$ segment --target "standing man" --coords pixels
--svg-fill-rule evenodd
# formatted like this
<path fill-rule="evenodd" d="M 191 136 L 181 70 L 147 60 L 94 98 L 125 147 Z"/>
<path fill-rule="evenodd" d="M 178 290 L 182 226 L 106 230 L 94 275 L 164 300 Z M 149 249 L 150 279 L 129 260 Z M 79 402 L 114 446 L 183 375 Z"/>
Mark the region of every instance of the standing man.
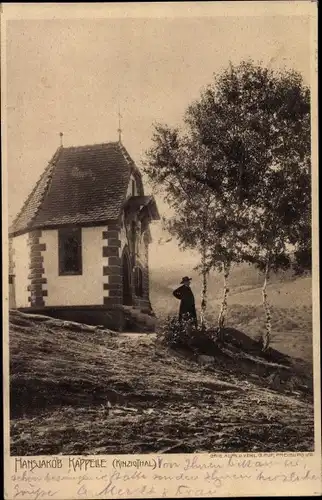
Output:
<path fill-rule="evenodd" d="M 179 317 L 180 322 L 185 318 L 193 320 L 194 325 L 197 326 L 197 318 L 195 306 L 195 301 L 193 293 L 190 287 L 191 278 L 184 276 L 181 281 L 181 286 L 173 292 L 174 297 L 180 300 Z"/>

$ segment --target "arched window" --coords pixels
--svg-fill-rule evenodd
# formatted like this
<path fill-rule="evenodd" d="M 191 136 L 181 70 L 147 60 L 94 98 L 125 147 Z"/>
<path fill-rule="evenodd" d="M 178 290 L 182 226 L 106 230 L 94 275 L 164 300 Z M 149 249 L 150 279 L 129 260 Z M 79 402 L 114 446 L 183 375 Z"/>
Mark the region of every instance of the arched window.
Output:
<path fill-rule="evenodd" d="M 142 268 L 136 267 L 135 270 L 135 292 L 136 296 L 142 297 L 143 295 L 143 273 L 141 269 Z"/>

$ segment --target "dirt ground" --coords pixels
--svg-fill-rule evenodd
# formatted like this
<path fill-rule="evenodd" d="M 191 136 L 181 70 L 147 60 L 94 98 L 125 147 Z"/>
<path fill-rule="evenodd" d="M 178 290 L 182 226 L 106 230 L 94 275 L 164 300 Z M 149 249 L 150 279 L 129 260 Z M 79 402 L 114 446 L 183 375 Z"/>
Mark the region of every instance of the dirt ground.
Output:
<path fill-rule="evenodd" d="M 312 451 L 314 443 L 313 400 L 310 369 L 304 362 L 281 358 L 268 361 L 248 352 L 241 352 L 230 340 L 213 362 L 204 366 L 198 358 L 188 357 L 183 352 L 175 352 L 160 344 L 154 335 L 116 335 L 110 332 L 89 327 L 23 315 L 16 312 L 11 315 L 10 333 L 11 407 L 11 455 L 157 453 L 247 451 L 265 452 L 276 451 Z M 275 377 L 282 371 L 288 376 Z"/>

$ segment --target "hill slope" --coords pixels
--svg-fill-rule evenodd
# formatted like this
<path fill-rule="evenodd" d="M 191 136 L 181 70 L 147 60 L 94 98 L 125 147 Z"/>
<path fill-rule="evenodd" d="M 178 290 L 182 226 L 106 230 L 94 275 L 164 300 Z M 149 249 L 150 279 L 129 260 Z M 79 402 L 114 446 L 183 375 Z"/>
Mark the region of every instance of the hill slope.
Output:
<path fill-rule="evenodd" d="M 168 349 L 157 341 L 154 335 L 132 336 L 120 336 L 108 331 L 39 316 L 30 316 L 14 311 L 10 316 L 11 426 L 11 455 L 143 453 L 229 451 L 309 451 L 313 449 L 313 424 L 312 381 L 309 365 L 272 351 L 268 360 L 254 350 L 254 343 L 244 335 L 232 331 L 227 335 L 225 347 L 217 352 L 213 363 L 208 366 L 201 366 L 196 358 Z M 283 373 L 283 379 L 276 376 Z"/>
<path fill-rule="evenodd" d="M 295 278 L 289 273 L 273 274 L 269 280 L 268 291 L 269 299 L 272 306 L 285 308 L 294 307 L 310 307 L 312 302 L 311 291 L 312 287 L 311 282 L 311 277 L 299 278 Z M 233 267 L 229 280 L 229 302 L 233 304 L 261 305 L 261 289 L 263 282 L 263 276 L 254 267 L 245 265 Z M 154 307 L 162 313 L 176 309 L 176 305 L 172 297 L 172 291 L 179 286 L 183 273 L 179 265 L 177 270 L 168 270 L 163 268 L 151 270 L 150 275 L 151 284 L 150 287 L 151 298 Z M 223 286 L 221 273 L 211 273 L 208 282 L 208 300 L 210 308 L 221 299 Z M 197 271 L 192 270 L 189 274 L 192 278 L 192 288 L 195 294 L 197 307 L 200 304 L 201 278 Z"/>
<path fill-rule="evenodd" d="M 310 277 L 294 279 L 288 272 L 282 274 L 273 274 L 267 288 L 268 298 L 271 307 L 272 321 L 272 346 L 287 354 L 312 362 L 312 286 Z M 262 304 L 261 286 L 263 277 L 253 267 L 244 265 L 234 267 L 229 280 L 229 287 L 227 325 L 245 331 L 254 338 L 261 335 L 265 328 L 265 316 Z M 172 297 L 172 292 L 178 285 L 182 276 L 182 269 L 176 271 L 163 269 L 151 272 L 151 299 L 153 307 L 157 315 L 161 319 L 169 315 L 177 314 L 178 308 L 178 302 Z M 211 274 L 209 278 L 207 316 L 208 321 L 212 324 L 216 322 L 220 308 L 222 292 L 222 277 L 218 274 Z M 189 274 L 193 277 L 192 288 L 195 295 L 197 310 L 200 310 L 200 301 L 201 279 L 196 271 Z"/>

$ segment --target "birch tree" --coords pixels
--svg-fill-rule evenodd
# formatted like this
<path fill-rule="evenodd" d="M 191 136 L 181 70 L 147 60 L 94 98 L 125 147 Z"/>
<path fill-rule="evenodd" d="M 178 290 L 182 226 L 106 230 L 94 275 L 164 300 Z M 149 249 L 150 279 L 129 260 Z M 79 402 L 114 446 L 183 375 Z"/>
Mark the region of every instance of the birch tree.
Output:
<path fill-rule="evenodd" d="M 303 83 L 301 76 L 294 72 L 281 72 L 263 81 L 264 89 L 268 87 L 271 105 L 269 109 L 259 109 L 259 122 L 265 123 L 262 127 L 262 141 L 265 148 L 258 160 L 262 158 L 261 171 L 261 179 L 257 186 L 257 196 L 253 198 L 249 213 L 250 217 L 249 240 L 245 259 L 253 262 L 263 273 L 262 297 L 266 320 L 263 335 L 263 351 L 268 349 L 271 337 L 271 311 L 268 299 L 267 287 L 271 271 L 279 271 L 292 267 L 299 272 L 310 268 L 311 238 L 310 224 L 311 216 L 311 175 L 310 152 L 310 109 L 309 90 Z"/>
<path fill-rule="evenodd" d="M 167 196 L 171 198 L 184 191 L 189 198 L 201 192 L 198 185 L 208 188 L 216 201 L 216 208 L 212 211 L 213 228 L 209 235 L 208 247 L 211 251 L 210 266 L 223 270 L 224 288 L 222 307 L 219 316 L 219 326 L 223 328 L 227 309 L 228 279 L 232 264 L 244 260 L 251 261 L 263 271 L 263 301 L 266 317 L 266 332 L 263 336 L 263 347 L 267 349 L 271 333 L 270 312 L 267 297 L 267 286 L 271 269 L 281 269 L 289 266 L 291 251 L 298 269 L 308 268 L 310 264 L 310 230 L 310 103 L 309 90 L 298 73 L 286 70 L 276 71 L 250 61 L 245 61 L 235 66 L 231 64 L 219 74 L 214 75 L 213 81 L 201 93 L 200 97 L 190 104 L 184 115 L 184 124 L 181 130 L 161 125 L 155 128 L 152 147 L 148 154 L 148 176 L 158 183 L 166 183 Z M 193 161 L 196 149 L 204 161 Z"/>
<path fill-rule="evenodd" d="M 231 65 L 220 74 L 214 77 L 214 82 L 203 91 L 201 97 L 189 107 L 185 118 L 197 140 L 207 147 L 213 156 L 215 166 L 205 179 L 198 178 L 199 182 L 208 184 L 220 197 L 223 205 L 227 202 L 234 216 L 248 219 L 248 229 L 239 231 L 238 236 L 246 236 L 246 243 L 239 258 L 246 260 L 250 259 L 263 271 L 263 282 L 262 295 L 265 314 L 265 331 L 263 335 L 263 349 L 268 349 L 271 333 L 271 314 L 267 293 L 267 287 L 271 270 L 277 271 L 291 266 L 293 257 L 293 267 L 299 272 L 310 267 L 311 244 L 310 221 L 311 208 L 310 197 L 310 99 L 309 90 L 298 72 L 285 70 L 276 71 L 248 61 L 235 66 Z"/>
<path fill-rule="evenodd" d="M 210 269 L 209 263 L 210 261 L 210 253 L 208 241 L 208 237 L 210 229 L 210 217 L 211 203 L 208 196 L 204 196 L 202 200 L 194 198 L 186 201 L 185 206 L 181 205 L 181 209 L 180 213 L 171 218 L 168 222 L 168 229 L 170 233 L 177 238 L 180 247 L 183 249 L 189 248 L 198 251 L 200 256 L 200 264 L 196 267 L 200 273 L 202 281 L 201 290 L 201 301 L 200 320 L 201 328 L 205 328 L 205 319 L 207 304 L 208 281 Z"/>
<path fill-rule="evenodd" d="M 172 209 L 174 214 L 168 222 L 168 229 L 172 235 L 176 236 L 181 247 L 199 250 L 201 261 L 199 268 L 202 278 L 201 303 L 201 312 L 200 316 L 202 327 L 204 323 L 207 304 L 207 287 L 209 272 L 213 269 L 223 273 L 224 279 L 224 289 L 222 306 L 218 321 L 219 328 L 223 329 L 227 306 L 228 285 L 226 286 L 232 262 L 237 260 L 237 229 L 241 224 L 241 219 L 236 217 L 236 210 L 233 201 L 222 203 L 222 198 L 205 182 L 200 182 L 208 177 L 213 167 L 213 159 L 207 147 L 195 140 L 192 135 L 184 134 L 165 126 L 159 125 L 155 127 L 153 138 L 153 147 L 148 151 L 145 171 L 156 188 L 164 192 L 164 197 Z"/>

